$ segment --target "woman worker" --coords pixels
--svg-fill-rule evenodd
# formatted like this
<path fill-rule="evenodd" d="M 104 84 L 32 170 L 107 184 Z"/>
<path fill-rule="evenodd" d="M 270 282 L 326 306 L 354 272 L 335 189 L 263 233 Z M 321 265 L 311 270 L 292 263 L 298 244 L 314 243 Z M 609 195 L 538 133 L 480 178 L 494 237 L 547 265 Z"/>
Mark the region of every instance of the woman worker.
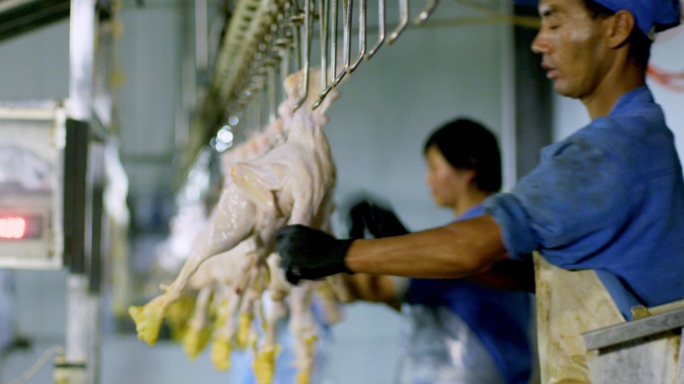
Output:
<path fill-rule="evenodd" d="M 379 275 L 353 274 L 346 279 L 350 293 L 358 299 L 383 302 L 395 308 L 402 302 L 403 317 L 401 354 L 397 379 L 398 383 L 467 384 L 529 384 L 532 368 L 532 349 L 529 337 L 530 323 L 530 294 L 493 288 L 468 279 L 409 279 Z M 450 209 L 461 220 L 484 215 L 482 203 L 488 196 L 499 191 L 501 186 L 501 156 L 495 136 L 479 123 L 465 119 L 457 119 L 446 124 L 432 133 L 425 144 L 424 153 L 428 167 L 426 180 L 436 205 Z M 365 200 L 351 208 L 351 237 L 362 237 L 367 230 L 377 238 L 409 233 L 392 212 L 376 203 Z M 532 265 L 525 264 L 530 280 L 533 287 Z"/>
<path fill-rule="evenodd" d="M 542 64 L 557 93 L 581 100 L 592 119 L 590 123 L 567 139 L 544 149 L 540 165 L 518 183 L 510 193 L 497 194 L 484 201 L 485 215 L 417 233 L 382 239 L 338 240 L 300 226 L 282 228 L 278 246 L 289 280 L 312 279 L 341 271 L 416 277 L 464 277 L 487 270 L 505 259 L 517 260 L 536 250 L 535 267 L 541 374 L 543 382 L 557 381 L 590 382 L 580 333 L 630 320 L 633 305 L 650 307 L 684 298 L 684 187 L 681 165 L 660 105 L 656 104 L 644 79 L 654 33 L 679 24 L 681 15 L 680 0 L 541 0 L 538 5 L 543 24 L 531 48 L 542 56 Z"/>

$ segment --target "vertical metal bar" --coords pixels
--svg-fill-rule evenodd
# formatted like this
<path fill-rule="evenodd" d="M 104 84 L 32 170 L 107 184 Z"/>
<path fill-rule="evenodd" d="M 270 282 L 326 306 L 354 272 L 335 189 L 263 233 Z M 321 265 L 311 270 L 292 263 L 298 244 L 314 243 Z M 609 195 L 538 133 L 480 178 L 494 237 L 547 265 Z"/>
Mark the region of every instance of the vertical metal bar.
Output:
<path fill-rule="evenodd" d="M 243 132 L 247 133 L 251 126 L 252 120 L 252 110 L 251 101 L 248 95 L 250 91 L 245 91 L 243 94 L 245 98 L 244 99 L 244 115 L 242 120 L 241 118 L 243 125 Z"/>
<path fill-rule="evenodd" d="M 182 46 L 181 51 L 182 56 L 181 61 L 181 90 L 180 105 L 175 131 L 175 144 L 177 153 L 182 153 L 188 150 L 190 139 L 190 133 L 191 117 L 197 106 L 197 75 L 195 69 L 192 35 L 181 33 Z M 181 21 L 180 30 L 185 31 L 190 29 L 192 25 L 191 10 L 191 5 L 187 2 L 182 5 L 183 14 Z"/>
<path fill-rule="evenodd" d="M 282 79 L 280 79 L 280 68 L 282 64 L 282 54 L 280 44 L 280 32 L 283 28 L 283 17 L 282 13 L 278 13 L 277 18 L 277 25 L 273 31 L 273 36 L 271 50 L 272 63 L 271 68 L 273 79 L 272 83 L 273 87 L 272 90 L 274 94 L 273 106 L 275 119 L 277 119 L 277 108 L 280 102 L 280 88 L 282 83 Z"/>
<path fill-rule="evenodd" d="M 252 97 L 251 95 L 252 111 L 253 114 L 252 119 L 253 119 L 251 128 L 252 132 L 256 132 L 260 131 L 261 127 L 260 108 L 260 93 L 258 88 L 254 85 L 252 85 Z"/>
<path fill-rule="evenodd" d="M 290 68 L 290 60 L 291 62 L 290 53 L 290 43 L 286 42 L 283 46 L 281 66 L 281 76 L 283 82 L 290 73 L 291 69 Z"/>
<path fill-rule="evenodd" d="M 391 46 L 394 42 L 405 29 L 407 27 L 409 19 L 409 0 L 399 0 L 400 14 L 400 20 L 398 25 L 390 35 L 387 41 Z"/>
<path fill-rule="evenodd" d="M 327 72 L 327 61 L 329 38 L 328 23 L 329 13 L 328 15 L 329 0 L 319 0 L 319 15 L 320 47 L 320 56 L 321 60 L 320 65 L 321 90 L 324 91 L 328 85 Z"/>
<path fill-rule="evenodd" d="M 385 6 L 385 0 L 378 0 L 378 41 L 376 45 L 371 49 L 365 57 L 366 60 L 370 60 L 373 56 L 383 44 L 385 40 L 386 29 Z"/>
<path fill-rule="evenodd" d="M 70 118 L 85 121 L 89 121 L 91 117 L 93 88 L 93 71 L 95 40 L 95 0 L 71 0 L 70 27 L 70 44 L 69 51 L 70 59 L 69 100 L 67 106 Z"/>
<path fill-rule="evenodd" d="M 67 315 L 65 341 L 66 361 L 80 369 L 69 370 L 69 382 L 76 384 L 85 384 L 87 380 L 86 363 L 88 359 L 88 348 L 89 336 L 92 326 L 88 312 L 88 279 L 86 275 L 86 260 L 88 256 L 86 229 L 90 223 L 86 223 L 87 212 L 86 201 L 90 199 L 87 182 L 88 177 L 88 152 L 90 137 L 90 129 L 87 122 L 67 118 L 67 140 L 65 150 L 64 220 L 65 236 L 65 256 L 68 256 L 70 272 L 67 282 Z"/>
<path fill-rule="evenodd" d="M 88 144 L 90 140 L 90 129 L 88 123 L 68 118 L 66 123 L 67 133 L 67 139 L 64 154 L 65 177 L 64 186 L 64 209 L 65 260 L 68 260 L 68 266 L 72 274 L 85 274 L 86 246 L 86 201 L 88 197 L 87 184 Z"/>
<path fill-rule="evenodd" d="M 352 16 L 353 0 L 343 0 L 344 23 L 343 28 L 343 48 L 344 64 L 345 70 L 340 73 L 337 77 L 333 79 L 332 86 L 335 87 L 339 84 L 346 74 L 346 68 L 348 68 L 350 63 L 351 47 L 351 38 Z"/>
<path fill-rule="evenodd" d="M 270 120 L 270 97 L 268 89 L 269 82 L 268 75 L 268 67 L 262 68 L 261 81 L 261 111 L 260 115 L 262 120 L 261 129 L 267 126 Z"/>
<path fill-rule="evenodd" d="M 255 130 L 259 133 L 265 125 L 264 112 L 264 94 L 263 81 L 259 76 L 255 79 L 256 83 L 256 91 L 255 89 L 256 97 L 256 110 L 257 122 Z"/>
<path fill-rule="evenodd" d="M 312 18 L 312 14 L 310 5 L 312 0 L 305 0 L 304 18 L 305 22 L 305 28 L 304 61 L 304 65 L 303 69 L 304 73 L 303 85 L 304 89 L 302 97 L 296 104 L 293 111 L 296 111 L 304 103 L 308 96 L 310 56 L 312 37 L 312 28 L 311 24 Z"/>
<path fill-rule="evenodd" d="M 294 34 L 294 45 L 296 56 L 296 60 L 297 70 L 301 70 L 303 66 L 302 61 L 302 48 L 301 44 L 302 40 L 301 26 L 302 22 L 302 15 L 299 9 L 298 0 L 293 1 L 294 6 L 293 13 L 291 19 L 293 24 Z M 308 5 L 308 0 L 306 0 L 306 1 Z"/>
<path fill-rule="evenodd" d="M 268 93 L 269 117 L 269 125 L 274 124 L 277 119 L 277 97 L 276 72 L 274 67 L 277 63 L 273 62 L 268 64 L 267 71 L 268 81 L 267 85 Z"/>
<path fill-rule="evenodd" d="M 338 34 L 338 9 L 339 7 L 338 0 L 331 0 L 330 9 L 330 32 L 333 36 L 330 40 L 330 62 L 329 81 L 326 81 L 327 85 L 319 96 L 318 100 L 313 104 L 312 109 L 315 110 L 323 101 L 327 95 L 337 84 L 335 81 L 337 77 L 337 64 L 338 54 L 337 50 Z M 325 77 L 329 75 L 322 71 L 321 76 Z M 340 76 L 344 76 L 344 70 Z"/>
<path fill-rule="evenodd" d="M 87 218 L 87 223 L 90 228 L 89 263 L 87 270 L 87 274 L 89 282 L 88 306 L 90 325 L 88 344 L 88 360 L 87 369 L 88 383 L 96 384 L 100 382 L 101 338 L 102 329 L 100 316 L 102 311 L 101 301 L 102 277 L 104 263 L 107 259 L 107 252 L 105 246 L 107 244 L 106 229 L 107 216 L 104 207 L 105 171 L 105 144 L 101 142 L 90 142 L 89 149 L 88 182 L 90 186 L 90 201 Z"/>
<path fill-rule="evenodd" d="M 208 66 L 208 21 L 207 0 L 195 0 L 195 65 L 197 70 L 202 71 L 206 70 Z"/>
<path fill-rule="evenodd" d="M 63 375 L 68 376 L 65 382 L 76 384 L 87 384 L 88 380 L 87 375 L 88 345 L 89 339 L 88 334 L 91 329 L 91 324 L 89 320 L 88 280 L 85 275 L 72 273 L 67 276 L 67 299 L 65 344 L 66 364 L 69 368 L 64 369 Z M 58 365 L 55 370 L 59 370 Z"/>
<path fill-rule="evenodd" d="M 333 83 L 337 75 L 336 69 L 337 59 L 337 41 L 338 33 L 337 35 L 338 15 L 338 0 L 332 0 L 331 13 L 331 31 L 333 35 L 331 40 L 330 63 L 330 83 Z"/>
<path fill-rule="evenodd" d="M 501 66 L 499 82 L 501 88 L 499 100 L 501 104 L 500 117 L 500 141 L 502 161 L 503 191 L 510 191 L 516 183 L 517 177 L 516 156 L 516 79 L 515 70 L 516 66 L 515 49 L 515 35 L 513 25 L 506 23 L 501 23 L 499 26 L 499 40 L 500 38 L 499 60 Z M 507 15 L 513 12 L 513 3 L 506 1 L 501 3 L 499 10 Z"/>
<path fill-rule="evenodd" d="M 366 17 L 367 0 L 361 0 L 359 14 L 359 53 L 354 63 L 346 67 L 346 71 L 350 74 L 355 70 L 363 59 L 366 52 L 366 26 L 367 22 Z"/>

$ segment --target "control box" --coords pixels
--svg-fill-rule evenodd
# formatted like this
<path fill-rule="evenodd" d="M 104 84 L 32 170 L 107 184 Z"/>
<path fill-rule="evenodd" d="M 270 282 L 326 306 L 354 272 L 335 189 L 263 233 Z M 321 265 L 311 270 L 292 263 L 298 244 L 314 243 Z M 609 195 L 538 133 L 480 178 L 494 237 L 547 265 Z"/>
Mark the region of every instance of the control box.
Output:
<path fill-rule="evenodd" d="M 66 141 L 66 112 L 59 101 L 34 101 L 36 102 L 0 103 L 0 268 L 37 269 L 56 269 L 62 267 L 64 244 L 63 218 L 64 152 Z"/>

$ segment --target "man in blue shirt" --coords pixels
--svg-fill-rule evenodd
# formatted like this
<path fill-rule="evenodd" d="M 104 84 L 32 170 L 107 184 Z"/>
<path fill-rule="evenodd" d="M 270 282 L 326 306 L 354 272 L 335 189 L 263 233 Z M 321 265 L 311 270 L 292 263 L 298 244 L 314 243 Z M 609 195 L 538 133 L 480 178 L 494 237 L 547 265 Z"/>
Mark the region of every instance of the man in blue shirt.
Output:
<path fill-rule="evenodd" d="M 538 5 L 543 24 L 531 48 L 542 56 L 542 64 L 557 93 L 581 100 L 592 119 L 591 123 L 566 140 L 545 149 L 539 166 L 519 183 L 512 192 L 491 197 L 484 203 L 486 215 L 426 231 L 387 239 L 349 241 L 327 238 L 304 227 L 285 227 L 280 231 L 279 249 L 288 278 L 293 281 L 303 278 L 311 279 L 338 272 L 358 272 L 432 278 L 463 277 L 487 271 L 501 261 L 520 258 L 532 250 L 539 251 L 545 261 L 564 270 L 595 270 L 624 319 L 631 319 L 630 307 L 636 304 L 651 307 L 684 297 L 684 190 L 681 167 L 670 130 L 666 126 L 662 110 L 654 101 L 645 81 L 651 42 L 655 32 L 678 25 L 681 17 L 680 0 L 541 0 Z"/>

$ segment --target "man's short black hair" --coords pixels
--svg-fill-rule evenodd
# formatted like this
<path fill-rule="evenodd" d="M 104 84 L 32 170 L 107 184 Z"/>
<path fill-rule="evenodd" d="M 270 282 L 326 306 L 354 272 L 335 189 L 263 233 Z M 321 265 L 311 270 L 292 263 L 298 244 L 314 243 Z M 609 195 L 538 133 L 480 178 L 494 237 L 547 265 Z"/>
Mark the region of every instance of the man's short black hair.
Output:
<path fill-rule="evenodd" d="M 432 145 L 436 146 L 451 166 L 457 169 L 475 170 L 476 174 L 472 182 L 482 191 L 492 193 L 498 192 L 501 187 L 501 156 L 496 137 L 486 128 L 482 124 L 466 118 L 459 118 L 445 124 L 433 132 L 427 140 L 424 146 L 424 155 Z"/>
<path fill-rule="evenodd" d="M 650 57 L 650 49 L 653 41 L 635 25 L 633 30 L 629 39 L 630 45 L 630 50 L 629 54 L 640 68 L 645 70 L 647 68 Z M 617 13 L 593 0 L 584 0 L 584 3 L 592 18 L 605 17 L 609 17 Z"/>

